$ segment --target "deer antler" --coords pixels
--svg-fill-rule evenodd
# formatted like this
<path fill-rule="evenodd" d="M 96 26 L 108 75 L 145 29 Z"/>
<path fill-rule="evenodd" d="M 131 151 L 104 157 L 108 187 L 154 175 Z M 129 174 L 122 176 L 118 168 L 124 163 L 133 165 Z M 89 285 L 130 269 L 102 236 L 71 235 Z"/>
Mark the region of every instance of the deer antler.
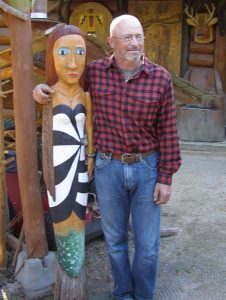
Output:
<path fill-rule="evenodd" d="M 189 13 L 189 8 L 187 4 L 185 4 L 185 10 L 184 11 L 187 16 L 197 24 L 198 22 L 198 17 L 197 12 L 195 16 L 192 14 L 194 14 L 193 7 L 191 7 L 191 13 Z"/>
<path fill-rule="evenodd" d="M 205 20 L 205 24 L 208 24 L 209 22 L 213 17 L 214 13 L 216 9 L 216 8 L 212 2 L 211 4 L 212 8 L 212 12 L 206 3 L 205 6 L 208 12 L 208 14 L 206 12 Z M 209 14 L 209 16 L 207 15 Z"/>

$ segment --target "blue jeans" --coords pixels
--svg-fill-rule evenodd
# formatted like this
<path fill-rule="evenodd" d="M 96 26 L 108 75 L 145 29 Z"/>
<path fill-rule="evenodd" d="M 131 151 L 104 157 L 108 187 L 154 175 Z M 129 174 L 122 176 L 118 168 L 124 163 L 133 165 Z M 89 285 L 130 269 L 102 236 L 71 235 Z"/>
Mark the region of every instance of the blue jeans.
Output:
<path fill-rule="evenodd" d="M 95 179 L 98 199 L 103 229 L 107 245 L 112 271 L 115 287 L 114 285 L 113 295 L 116 299 L 125 300 L 129 300 L 133 299 L 140 300 L 152 300 L 156 282 L 160 239 L 160 206 L 153 203 L 153 194 L 157 179 L 158 153 L 155 152 L 144 158 L 139 162 L 132 164 L 124 164 L 120 161 L 107 158 L 103 160 L 98 152 L 95 162 Z M 128 244 L 128 226 L 130 214 L 131 214 L 134 238 L 134 247 L 135 251 L 133 261 L 131 266 L 129 259 Z"/>

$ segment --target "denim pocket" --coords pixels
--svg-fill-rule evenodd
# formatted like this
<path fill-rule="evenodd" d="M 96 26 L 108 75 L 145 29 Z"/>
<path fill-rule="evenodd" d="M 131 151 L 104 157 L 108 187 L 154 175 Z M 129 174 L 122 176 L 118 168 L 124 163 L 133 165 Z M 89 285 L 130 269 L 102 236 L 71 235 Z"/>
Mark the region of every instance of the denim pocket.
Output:
<path fill-rule="evenodd" d="M 107 159 L 102 159 L 100 156 L 100 152 L 97 152 L 97 153 L 95 161 L 95 166 L 94 166 L 96 169 L 100 169 L 110 164 L 111 158 Z"/>
<path fill-rule="evenodd" d="M 158 160 L 159 156 L 157 152 L 154 152 L 147 156 L 142 158 L 141 163 L 145 166 L 151 170 L 156 170 L 158 167 Z"/>

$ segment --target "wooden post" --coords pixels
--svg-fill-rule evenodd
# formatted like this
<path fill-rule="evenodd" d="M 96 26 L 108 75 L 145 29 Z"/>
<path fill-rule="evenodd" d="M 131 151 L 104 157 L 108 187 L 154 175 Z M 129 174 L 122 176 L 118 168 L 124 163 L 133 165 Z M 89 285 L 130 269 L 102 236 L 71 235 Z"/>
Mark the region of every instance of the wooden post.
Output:
<path fill-rule="evenodd" d="M 14 16 L 8 15 L 12 57 L 13 79 L 13 85 L 14 89 L 13 98 L 16 134 L 16 145 L 17 163 L 19 183 L 22 202 L 24 229 L 27 257 L 30 258 L 32 257 L 39 258 L 47 255 L 48 250 L 45 232 L 40 187 L 38 176 L 37 151 L 37 146 L 35 120 L 35 104 L 32 97 L 33 81 L 33 65 L 31 35 L 31 25 L 30 18 L 26 22 Z M 30 0 L 24 0 L 16 1 L 8 1 L 14 8 L 23 10 L 25 12 L 30 12 Z"/>
<path fill-rule="evenodd" d="M 3 115 L 3 96 L 1 96 L 1 78 L 0 80 L 0 270 L 2 270 L 6 269 L 6 250 L 5 225 L 5 175 L 4 173 L 5 169 L 3 161 L 4 161 L 4 136 Z"/>

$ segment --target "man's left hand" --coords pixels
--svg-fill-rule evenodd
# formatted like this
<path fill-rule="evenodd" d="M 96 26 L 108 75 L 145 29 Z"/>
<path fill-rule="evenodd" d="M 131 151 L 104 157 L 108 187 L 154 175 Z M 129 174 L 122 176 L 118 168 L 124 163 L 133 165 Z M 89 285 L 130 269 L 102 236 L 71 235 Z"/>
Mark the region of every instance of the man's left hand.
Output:
<path fill-rule="evenodd" d="M 169 200 L 171 193 L 171 187 L 170 185 L 160 184 L 162 183 L 157 183 L 155 187 L 154 194 L 154 200 L 155 204 L 166 204 Z"/>

